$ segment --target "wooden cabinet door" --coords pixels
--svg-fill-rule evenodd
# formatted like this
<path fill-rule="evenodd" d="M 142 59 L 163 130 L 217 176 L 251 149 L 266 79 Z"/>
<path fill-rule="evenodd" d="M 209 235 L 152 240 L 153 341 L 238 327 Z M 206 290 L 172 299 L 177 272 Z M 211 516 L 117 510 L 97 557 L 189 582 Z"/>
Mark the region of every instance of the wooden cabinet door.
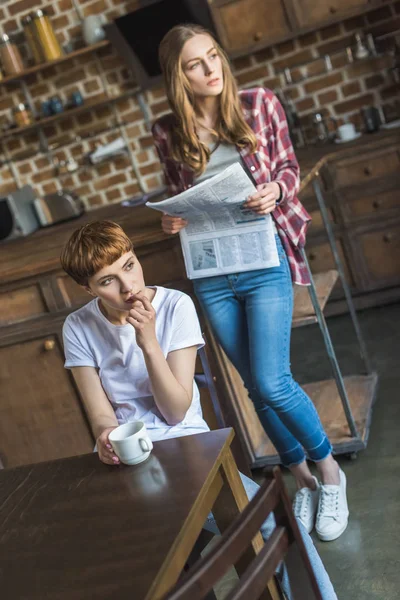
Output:
<path fill-rule="evenodd" d="M 367 285 L 367 289 L 379 289 L 400 284 L 400 222 L 393 223 L 378 231 L 371 231 L 358 236 L 358 239 L 365 264 Z"/>
<path fill-rule="evenodd" d="M 300 28 L 310 28 L 321 23 L 331 20 L 335 20 L 349 13 L 357 11 L 357 9 L 362 9 L 369 5 L 369 0 L 292 0 L 292 1 Z"/>
<path fill-rule="evenodd" d="M 223 45 L 229 53 L 238 53 L 251 50 L 274 42 L 290 34 L 291 26 L 285 9 L 283 0 L 216 0 L 210 4 L 217 30 Z"/>
<path fill-rule="evenodd" d="M 45 337 L 0 348 L 0 459 L 4 467 L 10 467 L 91 452 L 94 444 L 78 395 L 69 372 L 63 368 L 64 358 L 63 351 L 56 336 Z"/>

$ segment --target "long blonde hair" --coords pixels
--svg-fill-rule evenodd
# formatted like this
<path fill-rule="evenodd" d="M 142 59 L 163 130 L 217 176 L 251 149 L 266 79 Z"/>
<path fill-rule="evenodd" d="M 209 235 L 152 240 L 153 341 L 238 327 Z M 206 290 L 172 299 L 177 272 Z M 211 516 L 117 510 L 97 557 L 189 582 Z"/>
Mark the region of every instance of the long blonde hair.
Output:
<path fill-rule="evenodd" d="M 159 59 L 165 82 L 168 101 L 177 122 L 170 132 L 171 138 L 171 158 L 187 165 L 198 175 L 204 172 L 210 157 L 210 149 L 200 141 L 196 133 L 196 127 L 195 98 L 189 81 L 182 67 L 181 52 L 186 41 L 199 34 L 210 36 L 221 59 L 224 83 L 219 106 L 220 115 L 216 125 L 212 132 L 218 139 L 241 147 L 250 146 L 251 151 L 255 152 L 257 145 L 256 136 L 244 118 L 236 83 L 231 70 L 227 56 L 210 32 L 201 26 L 192 24 L 184 24 L 173 27 L 163 38 L 159 47 Z"/>

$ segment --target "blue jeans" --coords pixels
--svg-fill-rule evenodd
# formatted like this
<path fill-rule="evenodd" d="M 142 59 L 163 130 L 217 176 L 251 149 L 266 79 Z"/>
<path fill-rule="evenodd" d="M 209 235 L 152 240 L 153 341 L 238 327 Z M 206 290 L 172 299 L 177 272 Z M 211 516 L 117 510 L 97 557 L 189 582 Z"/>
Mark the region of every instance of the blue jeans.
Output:
<path fill-rule="evenodd" d="M 320 590 L 323 600 L 338 600 L 327 572 L 316 549 L 310 536 L 304 528 L 300 521 L 297 520 L 298 525 Z M 280 565 L 276 573 L 286 597 L 288 600 L 292 600 L 292 594 L 289 579 L 284 565 Z M 246 476 L 240 473 L 241 478 L 247 495 L 250 501 L 254 497 L 259 488 L 258 484 Z M 261 533 L 264 540 L 269 538 L 275 526 L 275 521 L 272 513 L 263 524 L 261 528 Z M 211 513 L 204 527 L 214 533 L 219 533 Z"/>
<path fill-rule="evenodd" d="M 293 292 L 288 260 L 279 237 L 275 235 L 280 262 L 278 267 L 235 274 L 198 279 L 193 281 L 195 293 L 218 341 L 241 376 L 263 427 L 278 452 L 282 462 L 287 467 L 299 464 L 305 460 L 305 450 L 312 461 L 321 461 L 329 455 L 332 449 L 313 403 L 298 384 L 293 379 L 290 368 L 290 340 L 293 304 Z"/>

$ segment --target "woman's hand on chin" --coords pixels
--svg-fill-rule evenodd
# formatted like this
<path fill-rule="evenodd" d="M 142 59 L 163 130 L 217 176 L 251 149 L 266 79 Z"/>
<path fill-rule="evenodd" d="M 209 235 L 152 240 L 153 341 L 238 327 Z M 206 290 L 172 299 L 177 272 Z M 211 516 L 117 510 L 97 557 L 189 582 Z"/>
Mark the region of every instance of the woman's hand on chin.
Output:
<path fill-rule="evenodd" d="M 257 214 L 264 215 L 271 213 L 276 207 L 277 200 L 280 198 L 281 190 L 279 184 L 275 182 L 265 183 L 266 184 L 257 185 L 257 192 L 249 196 L 243 207 L 251 210 Z"/>

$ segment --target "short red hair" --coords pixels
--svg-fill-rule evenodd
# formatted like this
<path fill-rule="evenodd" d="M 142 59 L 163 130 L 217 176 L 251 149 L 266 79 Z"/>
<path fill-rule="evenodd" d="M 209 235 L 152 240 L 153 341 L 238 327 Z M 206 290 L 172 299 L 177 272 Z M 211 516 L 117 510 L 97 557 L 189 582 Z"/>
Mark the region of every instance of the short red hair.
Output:
<path fill-rule="evenodd" d="M 104 267 L 110 265 L 116 261 L 124 254 L 133 250 L 133 245 L 130 239 L 119 225 L 111 221 L 103 220 L 105 221 L 95 221 L 82 226 L 74 232 L 63 249 L 60 258 L 62 267 L 79 285 L 87 286 L 89 279 Z"/>

